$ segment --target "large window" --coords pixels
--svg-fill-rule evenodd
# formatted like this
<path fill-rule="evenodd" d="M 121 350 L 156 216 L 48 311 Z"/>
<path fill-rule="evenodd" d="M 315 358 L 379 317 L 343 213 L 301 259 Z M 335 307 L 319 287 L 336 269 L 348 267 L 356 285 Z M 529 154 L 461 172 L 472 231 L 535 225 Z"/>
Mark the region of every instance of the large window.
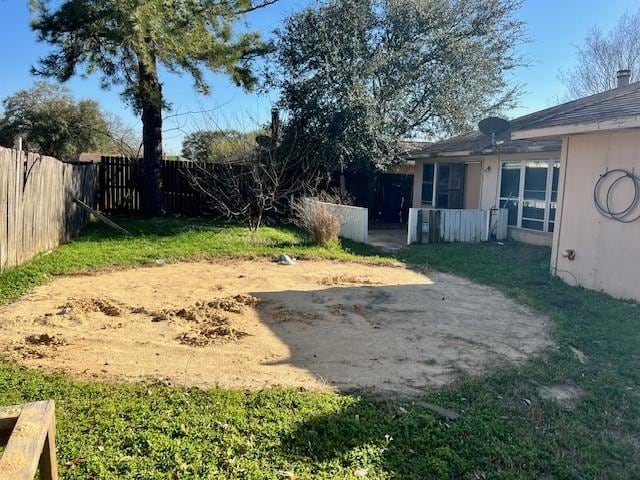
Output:
<path fill-rule="evenodd" d="M 501 168 L 500 191 L 500 207 L 508 209 L 509 213 L 509 225 L 529 229 L 547 232 L 553 232 L 555 224 L 555 218 L 559 172 L 559 162 L 555 160 L 529 160 L 513 162 L 503 162 Z"/>

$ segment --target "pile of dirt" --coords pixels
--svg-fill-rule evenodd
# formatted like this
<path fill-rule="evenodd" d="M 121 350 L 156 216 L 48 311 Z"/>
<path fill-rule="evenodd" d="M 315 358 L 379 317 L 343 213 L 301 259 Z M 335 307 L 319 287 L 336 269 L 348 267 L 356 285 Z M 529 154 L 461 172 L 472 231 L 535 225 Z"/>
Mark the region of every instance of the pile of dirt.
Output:
<path fill-rule="evenodd" d="M 59 347 L 67 344 L 63 337 L 56 335 L 51 335 L 47 333 L 41 333 L 28 335 L 21 341 L 16 342 L 10 347 L 5 349 L 9 358 L 20 360 L 21 359 L 43 359 L 50 355 L 50 350 L 55 350 Z"/>
<path fill-rule="evenodd" d="M 173 309 L 164 309 L 160 311 L 150 311 L 143 307 L 137 307 L 130 309 L 131 313 L 150 316 L 153 322 L 157 322 L 173 320 L 184 320 L 188 322 L 203 323 L 219 322 L 223 317 L 222 312 L 237 314 L 241 314 L 246 306 L 254 306 L 261 302 L 259 299 L 250 295 L 236 295 L 220 298 L 207 302 L 195 302 L 193 306 Z"/>
<path fill-rule="evenodd" d="M 63 305 L 59 306 L 59 315 L 84 314 L 95 312 L 100 312 L 108 316 L 116 317 L 122 315 L 122 310 L 110 300 L 105 298 L 92 298 L 88 299 L 84 298 L 78 298 L 70 300 Z"/>
<path fill-rule="evenodd" d="M 32 345 L 59 346 L 67 344 L 66 343 L 63 338 L 55 335 L 50 335 L 46 333 L 36 334 L 28 335 L 25 339 L 25 343 Z"/>
<path fill-rule="evenodd" d="M 241 331 L 231 327 L 228 322 L 218 325 L 204 324 L 190 331 L 179 334 L 176 338 L 181 344 L 197 347 L 201 347 L 214 344 L 220 344 L 239 340 L 249 335 L 247 332 Z"/>
<path fill-rule="evenodd" d="M 254 306 L 260 303 L 260 300 L 252 295 L 239 294 L 214 300 L 208 303 L 206 307 L 223 310 L 230 313 L 242 313 L 245 306 Z"/>
<path fill-rule="evenodd" d="M 206 302 L 196 302 L 193 306 L 176 309 L 165 309 L 159 312 L 142 312 L 141 308 L 136 309 L 137 313 L 145 313 L 151 316 L 152 322 L 170 321 L 177 322 L 184 321 L 195 325 L 189 331 L 183 332 L 176 336 L 176 340 L 183 344 L 198 347 L 240 340 L 249 334 L 232 326 L 232 321 L 226 314 L 242 314 L 246 306 L 254 306 L 260 303 L 259 299 L 251 295 L 240 294 L 231 296 L 219 298 Z"/>
<path fill-rule="evenodd" d="M 167 308 L 156 310 L 143 306 L 132 306 L 105 298 L 72 298 L 58 308 L 56 313 L 47 312 L 40 320 L 39 324 L 50 325 L 55 324 L 49 320 L 58 317 L 63 323 L 76 322 L 88 314 L 98 312 L 110 317 L 137 315 L 147 318 L 153 323 L 168 322 L 186 329 L 174 338 L 182 344 L 196 347 L 237 341 L 249 334 L 238 328 L 234 328 L 230 315 L 239 316 L 244 313 L 246 307 L 250 307 L 260 304 L 260 299 L 248 294 L 237 294 L 213 299 L 209 301 L 197 301 L 190 306 L 178 308 Z M 32 335 L 26 339 L 28 344 L 50 346 L 57 345 L 57 338 L 44 335 Z M 114 327 L 108 321 L 101 329 Z M 59 320 L 54 326 L 60 326 Z"/>
<path fill-rule="evenodd" d="M 345 274 L 340 275 L 336 275 L 322 278 L 318 283 L 321 285 L 330 286 L 337 286 L 360 285 L 380 285 L 381 282 L 374 281 L 366 277 L 361 277 L 353 275 Z"/>

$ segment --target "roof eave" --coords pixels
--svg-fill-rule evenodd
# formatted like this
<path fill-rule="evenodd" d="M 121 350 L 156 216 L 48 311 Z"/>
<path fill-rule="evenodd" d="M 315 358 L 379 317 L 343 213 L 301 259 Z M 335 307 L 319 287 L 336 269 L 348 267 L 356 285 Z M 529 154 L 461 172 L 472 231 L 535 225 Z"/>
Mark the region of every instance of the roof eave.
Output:
<path fill-rule="evenodd" d="M 625 129 L 640 128 L 640 115 L 631 117 L 627 117 L 605 120 L 598 122 L 581 123 L 551 126 L 547 127 L 524 129 L 512 131 L 511 138 L 515 140 L 557 138 L 568 135 L 598 132 L 602 132 Z"/>
<path fill-rule="evenodd" d="M 441 151 L 439 152 L 423 152 L 412 154 L 410 158 L 415 160 L 440 157 L 444 156 L 451 157 L 466 156 L 473 155 L 473 151 Z"/>
<path fill-rule="evenodd" d="M 523 148 L 489 149 L 466 151 L 446 151 L 418 154 L 411 157 L 413 159 L 420 160 L 434 158 L 454 157 L 473 156 L 481 156 L 500 155 L 533 153 L 550 152 L 560 151 L 560 147 L 544 145 L 536 145 L 534 146 L 528 146 L 527 148 Z"/>

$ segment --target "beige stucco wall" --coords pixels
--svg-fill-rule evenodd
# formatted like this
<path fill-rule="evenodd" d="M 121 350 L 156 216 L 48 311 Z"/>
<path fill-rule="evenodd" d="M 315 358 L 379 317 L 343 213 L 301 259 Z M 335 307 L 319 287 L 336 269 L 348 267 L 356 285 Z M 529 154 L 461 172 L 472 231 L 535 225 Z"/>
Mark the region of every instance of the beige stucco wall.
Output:
<path fill-rule="evenodd" d="M 481 189 L 482 179 L 482 162 L 476 162 L 474 163 L 468 163 L 465 170 L 464 198 L 463 203 L 465 208 L 472 209 L 476 209 L 480 208 Z"/>
<path fill-rule="evenodd" d="M 577 283 L 585 287 L 604 291 L 616 297 L 640 299 L 640 220 L 630 224 L 624 224 L 605 218 L 594 207 L 593 192 L 596 181 L 606 169 L 623 168 L 640 173 L 640 129 L 613 133 L 574 135 L 564 138 L 561 162 L 557 228 L 554 234 L 551 265 L 552 271 L 571 284 Z M 562 254 L 569 249 L 575 250 L 575 260 L 571 261 Z M 618 205 L 627 199 L 631 189 L 622 189 L 619 193 L 625 197 Z"/>

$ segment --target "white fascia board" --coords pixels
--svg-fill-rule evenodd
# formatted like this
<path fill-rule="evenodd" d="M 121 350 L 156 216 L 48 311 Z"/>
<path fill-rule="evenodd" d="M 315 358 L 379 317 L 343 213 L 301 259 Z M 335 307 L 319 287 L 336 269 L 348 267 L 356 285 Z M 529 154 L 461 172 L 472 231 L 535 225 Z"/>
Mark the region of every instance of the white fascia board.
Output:
<path fill-rule="evenodd" d="M 525 139 L 559 137 L 567 135 L 607 131 L 636 128 L 640 128 L 640 116 L 635 116 L 597 122 L 570 124 L 539 128 L 518 130 L 511 133 L 511 138 L 515 140 Z"/>

